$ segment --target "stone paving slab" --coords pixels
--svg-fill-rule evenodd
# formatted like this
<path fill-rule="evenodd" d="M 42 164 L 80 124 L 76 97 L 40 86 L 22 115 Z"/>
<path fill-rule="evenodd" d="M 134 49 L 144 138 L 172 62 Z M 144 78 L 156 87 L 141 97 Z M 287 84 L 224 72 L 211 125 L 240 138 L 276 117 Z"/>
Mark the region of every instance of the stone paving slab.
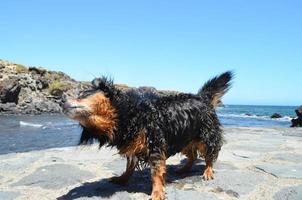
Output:
<path fill-rule="evenodd" d="M 20 196 L 21 194 L 20 192 L 6 191 L 0 191 L 0 199 L 5 200 L 13 200 Z"/>
<path fill-rule="evenodd" d="M 93 178 L 95 176 L 90 172 L 81 170 L 75 166 L 71 165 L 63 164 L 56 164 L 52 165 L 49 165 L 38 168 L 35 172 L 23 178 L 19 181 L 11 185 L 14 186 L 29 186 L 34 187 L 38 186 L 47 189 L 57 189 L 71 185 L 75 184 L 82 181 Z"/>
<path fill-rule="evenodd" d="M 191 172 L 185 175 L 179 175 L 174 172 L 186 162 L 183 156 L 177 155 L 167 160 L 167 180 L 166 195 L 167 199 L 177 199 L 236 200 L 240 199 L 255 200 L 261 199 L 268 200 L 294 200 L 301 199 L 302 187 L 302 167 L 301 163 L 302 147 L 299 135 L 299 129 L 302 135 L 302 129 L 257 128 L 241 127 L 224 128 L 226 141 L 214 166 L 215 180 L 205 181 L 201 178 L 205 165 L 204 161 L 200 160 L 194 164 Z M 126 186 L 118 186 L 107 181 L 111 176 L 118 175 L 124 171 L 126 163 L 125 159 L 119 157 L 114 149 L 103 148 L 99 151 L 96 144 L 86 148 L 73 147 L 0 155 L 0 199 L 36 199 L 40 200 L 47 199 L 57 199 L 61 200 L 82 199 L 88 200 L 92 199 L 123 200 L 146 200 L 150 198 L 151 189 L 150 168 L 140 171 L 136 171 Z"/>
<path fill-rule="evenodd" d="M 281 190 L 274 195 L 274 200 L 301 200 L 302 198 L 302 185 L 298 185 L 300 186 L 289 187 L 281 189 Z"/>
<path fill-rule="evenodd" d="M 268 163 L 263 163 L 265 164 L 256 165 L 257 168 L 262 170 L 275 176 L 279 178 L 291 178 L 302 179 L 302 166 L 299 164 L 280 164 L 274 163 L 276 164 Z"/>

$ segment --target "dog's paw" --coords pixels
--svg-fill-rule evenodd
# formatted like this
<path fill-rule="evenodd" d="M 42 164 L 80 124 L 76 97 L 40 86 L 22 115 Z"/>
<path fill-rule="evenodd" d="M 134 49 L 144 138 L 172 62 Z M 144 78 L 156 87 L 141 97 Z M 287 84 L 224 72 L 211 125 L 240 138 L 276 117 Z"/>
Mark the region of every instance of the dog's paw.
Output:
<path fill-rule="evenodd" d="M 214 179 L 214 173 L 212 168 L 207 168 L 204 172 L 203 176 L 202 177 L 204 181 L 205 179 L 205 181 Z"/>
<path fill-rule="evenodd" d="M 165 195 L 163 191 L 153 191 L 151 196 L 151 200 L 164 200 L 165 199 Z"/>
<path fill-rule="evenodd" d="M 126 185 L 128 181 L 128 179 L 123 176 L 114 176 L 116 177 L 111 177 L 109 180 L 110 182 L 115 184 L 122 185 Z"/>

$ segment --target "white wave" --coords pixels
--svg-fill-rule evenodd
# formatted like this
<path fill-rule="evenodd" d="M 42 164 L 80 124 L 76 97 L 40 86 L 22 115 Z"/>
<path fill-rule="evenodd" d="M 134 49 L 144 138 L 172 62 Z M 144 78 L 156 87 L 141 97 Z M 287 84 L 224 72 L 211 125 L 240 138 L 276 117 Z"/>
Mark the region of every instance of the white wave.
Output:
<path fill-rule="evenodd" d="M 78 125 L 78 122 L 72 121 L 66 121 L 64 122 L 47 122 L 45 125 L 48 127 L 62 127 L 71 126 Z"/>
<path fill-rule="evenodd" d="M 30 122 L 21 121 L 19 122 L 20 126 L 25 127 L 33 127 L 45 129 L 56 129 L 60 130 L 61 128 L 73 126 L 77 126 L 78 124 L 77 122 L 73 121 L 56 122 L 46 122 L 42 124 L 38 123 L 34 123 Z"/>
<path fill-rule="evenodd" d="M 291 121 L 293 118 L 289 116 L 283 116 L 285 117 L 275 119 L 275 120 L 284 121 Z"/>
<path fill-rule="evenodd" d="M 272 118 L 269 116 L 254 115 L 246 114 L 218 114 L 218 116 L 222 117 L 226 117 L 243 118 L 260 119 L 265 120 L 269 120 L 286 121 L 291 121 L 292 117 L 288 116 L 286 116 L 279 118 Z"/>
<path fill-rule="evenodd" d="M 28 122 L 21 121 L 19 122 L 20 126 L 27 126 L 39 128 L 43 127 L 43 125 L 41 124 L 30 123 Z"/>

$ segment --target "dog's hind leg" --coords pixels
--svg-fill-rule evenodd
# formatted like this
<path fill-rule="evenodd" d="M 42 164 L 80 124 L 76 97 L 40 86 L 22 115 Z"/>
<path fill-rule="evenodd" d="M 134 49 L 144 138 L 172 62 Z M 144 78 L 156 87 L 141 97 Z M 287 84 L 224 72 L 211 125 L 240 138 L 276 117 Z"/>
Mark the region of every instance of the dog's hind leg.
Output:
<path fill-rule="evenodd" d="M 201 157 L 205 158 L 205 162 L 206 164 L 204 172 L 202 177 L 203 177 L 204 180 L 209 180 L 214 179 L 213 163 L 213 159 L 208 155 L 207 154 L 207 148 L 205 144 L 201 142 L 199 143 L 197 143 L 196 146 Z"/>
<path fill-rule="evenodd" d="M 138 161 L 137 157 L 133 156 L 127 156 L 127 164 L 126 171 L 120 176 L 110 178 L 110 182 L 121 185 L 125 185 L 128 181 L 129 179 L 132 175 L 134 171 Z"/>
<path fill-rule="evenodd" d="M 192 142 L 184 148 L 181 153 L 185 155 L 187 158 L 187 163 L 180 169 L 176 171 L 176 173 L 181 174 L 188 173 L 191 169 L 195 160 L 197 159 L 197 149 L 194 142 Z"/>

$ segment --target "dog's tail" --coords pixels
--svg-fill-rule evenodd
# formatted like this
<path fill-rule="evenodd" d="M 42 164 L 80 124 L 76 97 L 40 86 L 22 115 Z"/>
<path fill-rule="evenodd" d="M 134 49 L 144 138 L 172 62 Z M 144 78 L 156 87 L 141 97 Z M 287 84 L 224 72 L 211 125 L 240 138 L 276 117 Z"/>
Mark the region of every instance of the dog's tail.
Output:
<path fill-rule="evenodd" d="M 230 89 L 231 85 L 231 80 L 233 79 L 234 75 L 235 74 L 231 71 L 228 71 L 224 73 L 211 79 L 206 82 L 203 86 L 198 92 L 199 97 L 200 96 L 203 96 L 207 98 L 213 106 L 215 108 L 221 104 L 221 99 L 224 94 Z"/>

